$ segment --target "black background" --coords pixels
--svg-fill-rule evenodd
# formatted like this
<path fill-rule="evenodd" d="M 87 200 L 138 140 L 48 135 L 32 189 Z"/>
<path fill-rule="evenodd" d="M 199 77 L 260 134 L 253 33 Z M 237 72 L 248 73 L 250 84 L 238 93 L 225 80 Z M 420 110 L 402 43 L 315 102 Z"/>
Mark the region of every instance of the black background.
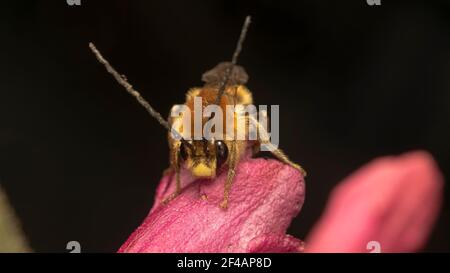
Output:
<path fill-rule="evenodd" d="M 294 220 L 289 233 L 304 239 L 324 208 L 329 193 L 333 186 L 358 167 L 377 156 L 400 153 L 414 149 L 425 149 L 434 154 L 446 177 L 450 172 L 450 4 L 446 1 L 382 1 L 382 6 L 368 6 L 365 0 L 327 1 L 119 1 L 81 0 L 81 6 L 68 6 L 65 0 L 55 1 L 11 1 L 3 3 L 0 12 L 0 179 L 16 210 L 34 250 L 40 252 L 64 252 L 67 241 L 78 240 L 85 252 L 115 251 L 141 222 L 151 208 L 154 191 L 162 172 L 168 165 L 166 133 L 100 66 L 88 49 L 88 42 L 93 41 L 118 70 L 165 116 L 173 104 L 181 103 L 188 88 L 201 85 L 200 75 L 219 62 L 230 58 L 245 15 L 253 15 L 253 21 L 240 61 L 250 75 L 248 86 L 253 93 L 257 104 L 280 104 L 280 145 L 293 160 L 303 165 L 308 172 L 306 202 L 300 215 Z M 449 203 L 448 200 L 425 251 L 450 251 L 450 226 Z"/>

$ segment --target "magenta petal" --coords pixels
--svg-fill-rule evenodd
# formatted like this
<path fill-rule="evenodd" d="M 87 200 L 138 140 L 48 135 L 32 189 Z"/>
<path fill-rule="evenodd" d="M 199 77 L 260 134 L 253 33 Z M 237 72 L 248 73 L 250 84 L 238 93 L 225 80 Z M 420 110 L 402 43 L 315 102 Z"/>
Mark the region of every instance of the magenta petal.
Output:
<path fill-rule="evenodd" d="M 162 198 L 173 191 L 175 175 L 164 176 L 157 190 L 155 205 L 143 223 L 129 238 L 118 252 L 298 252 L 302 246 L 302 242 L 290 236 L 285 233 L 293 217 L 297 215 L 301 208 L 304 200 L 304 180 L 302 175 L 296 170 L 275 160 L 255 159 L 247 159 L 239 164 L 230 197 L 228 210 L 221 209 L 219 205 L 223 197 L 223 191 L 226 171 L 213 181 L 199 180 L 189 183 L 192 179 L 187 173 L 182 173 L 182 181 L 188 181 L 181 194 L 167 205 L 159 205 Z"/>
<path fill-rule="evenodd" d="M 333 192 L 324 214 L 309 236 L 306 245 L 306 252 L 369 252 L 366 245 L 371 241 L 378 241 L 382 252 L 411 252 L 418 251 L 425 243 L 436 219 L 441 205 L 443 193 L 443 182 L 440 172 L 433 159 L 427 152 L 414 152 L 397 157 L 389 157 L 378 159 L 357 171 L 337 187 Z"/>
<path fill-rule="evenodd" d="M 265 234 L 255 238 L 250 241 L 248 246 L 247 251 L 251 253 L 276 253 L 299 252 L 303 252 L 304 248 L 304 243 L 300 240 L 296 238 L 289 235 L 281 234 Z"/>

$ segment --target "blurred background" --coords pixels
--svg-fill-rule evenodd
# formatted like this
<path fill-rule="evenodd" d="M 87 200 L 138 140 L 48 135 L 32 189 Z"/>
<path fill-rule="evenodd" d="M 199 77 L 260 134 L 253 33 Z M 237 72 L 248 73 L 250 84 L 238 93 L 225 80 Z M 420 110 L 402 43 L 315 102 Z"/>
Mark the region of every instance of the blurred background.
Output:
<path fill-rule="evenodd" d="M 31 246 L 36 252 L 66 252 L 67 241 L 79 241 L 83 252 L 114 252 L 143 220 L 152 206 L 154 191 L 164 169 L 168 167 L 168 149 L 165 130 L 116 83 L 97 62 L 87 47 L 92 40 L 114 66 L 165 116 L 173 104 L 182 103 L 188 88 L 202 85 L 201 74 L 221 61 L 230 60 L 245 15 L 252 14 L 253 20 L 239 63 L 245 67 L 250 76 L 248 84 L 257 104 L 280 104 L 280 146 L 293 159 L 308 170 L 306 203 L 288 232 L 303 239 L 321 214 L 331 189 L 355 169 L 377 156 L 396 154 L 415 149 L 425 149 L 434 155 L 447 178 L 450 172 L 450 3 L 446 1 L 381 1 L 381 6 L 369 6 L 366 0 L 326 1 L 305 0 L 301 1 L 157 1 L 81 0 L 81 6 L 69 6 L 65 0 L 55 1 L 10 1 L 1 5 L 0 17 L 0 182 L 16 212 Z M 450 208 L 448 198 L 425 251 L 450 251 Z"/>

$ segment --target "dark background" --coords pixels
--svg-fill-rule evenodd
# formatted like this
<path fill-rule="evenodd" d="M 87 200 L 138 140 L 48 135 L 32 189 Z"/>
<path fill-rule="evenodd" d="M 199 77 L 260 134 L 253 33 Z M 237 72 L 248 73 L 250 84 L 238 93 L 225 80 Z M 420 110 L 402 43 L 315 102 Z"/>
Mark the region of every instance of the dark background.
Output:
<path fill-rule="evenodd" d="M 100 66 L 88 49 L 88 42 L 93 41 L 104 54 L 165 117 L 173 104 L 181 103 L 188 88 L 201 85 L 201 74 L 219 62 L 230 58 L 245 15 L 252 14 L 253 21 L 240 61 L 250 75 L 248 86 L 253 93 L 257 104 L 280 104 L 280 146 L 293 160 L 303 165 L 308 171 L 306 204 L 288 232 L 303 239 L 320 215 L 332 187 L 352 171 L 377 156 L 400 153 L 414 149 L 426 149 L 434 155 L 447 178 L 450 173 L 450 6 L 447 1 L 383 1 L 381 6 L 368 6 L 366 0 L 326 1 L 117 1 L 81 0 L 82 6 L 68 6 L 64 0 L 56 1 L 7 1 L 0 8 L 0 179 L 16 210 L 34 250 L 40 252 L 64 252 L 67 241 L 78 240 L 84 252 L 116 251 L 147 214 L 152 204 L 154 191 L 162 172 L 168 165 L 168 150 L 165 131 Z M 450 214 L 448 199 L 425 251 L 450 251 Z"/>

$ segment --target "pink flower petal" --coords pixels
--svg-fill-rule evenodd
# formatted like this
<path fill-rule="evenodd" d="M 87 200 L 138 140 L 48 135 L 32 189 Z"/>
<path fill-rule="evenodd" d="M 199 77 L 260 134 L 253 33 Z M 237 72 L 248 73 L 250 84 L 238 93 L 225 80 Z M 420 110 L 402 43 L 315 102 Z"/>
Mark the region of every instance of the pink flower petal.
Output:
<path fill-rule="evenodd" d="M 378 241 L 381 247 L 381 252 L 413 252 L 419 250 L 425 243 L 436 219 L 441 205 L 443 184 L 441 175 L 433 159 L 427 152 L 414 152 L 397 157 L 389 157 L 378 159 L 359 170 L 348 178 L 334 190 L 324 214 L 309 236 L 306 245 L 307 252 L 369 252 L 366 245 L 371 241 Z"/>
<path fill-rule="evenodd" d="M 203 180 L 194 181 L 186 172 L 182 172 L 182 181 L 185 181 L 184 189 L 181 194 L 167 205 L 160 205 L 161 199 L 174 191 L 175 175 L 168 175 L 163 178 L 157 190 L 154 207 L 143 223 L 129 238 L 118 252 L 297 252 L 301 250 L 302 242 L 290 236 L 285 233 L 293 217 L 297 215 L 301 208 L 304 200 L 304 180 L 300 172 L 286 165 L 274 160 L 256 159 L 247 159 L 239 164 L 230 196 L 228 210 L 223 210 L 218 206 L 222 200 L 226 172 L 221 173 L 219 177 L 213 181 Z"/>

